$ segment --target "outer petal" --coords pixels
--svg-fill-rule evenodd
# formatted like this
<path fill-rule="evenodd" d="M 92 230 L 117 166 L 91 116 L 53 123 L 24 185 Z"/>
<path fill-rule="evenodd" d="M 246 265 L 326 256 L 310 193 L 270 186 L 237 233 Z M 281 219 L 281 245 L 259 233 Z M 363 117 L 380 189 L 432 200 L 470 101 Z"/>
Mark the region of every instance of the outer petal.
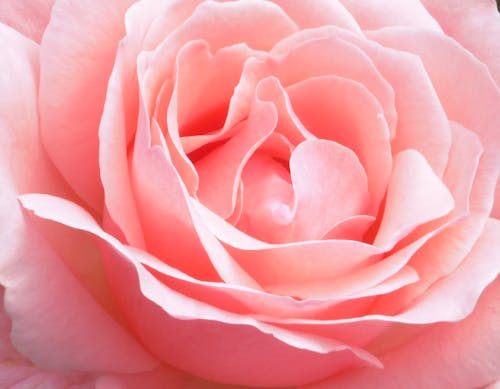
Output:
<path fill-rule="evenodd" d="M 29 0 L 4 0 L 0 2 L 0 22 L 9 25 L 27 37 L 38 43 L 41 41 L 44 31 L 49 20 L 51 9 L 55 1 L 56 0 L 39 0 L 35 1 Z"/>
<path fill-rule="evenodd" d="M 420 57 L 427 71 L 442 104 L 449 119 L 459 123 L 479 135 L 484 147 L 484 153 L 481 159 L 471 198 L 471 210 L 475 212 L 489 214 L 491 210 L 495 188 L 500 170 L 500 129 L 497 125 L 500 121 L 500 92 L 490 75 L 487 68 L 468 52 L 451 39 L 431 31 L 426 31 L 397 27 L 390 27 L 367 34 L 384 45 L 416 54 Z M 450 60 L 453 66 L 449 66 Z"/>
<path fill-rule="evenodd" d="M 370 30 L 393 25 L 408 26 L 430 29 L 440 31 L 440 28 L 438 24 L 422 5 L 419 0 L 400 0 L 396 1 L 390 0 L 365 0 L 361 1 L 355 0 L 341 0 L 341 2 L 352 14 L 363 30 Z"/>
<path fill-rule="evenodd" d="M 102 189 L 99 178 L 98 157 L 98 126 L 104 103 L 107 81 L 112 68 L 117 47 L 118 41 L 124 34 L 124 13 L 133 0 L 118 0 L 110 2 L 92 0 L 58 1 L 53 8 L 52 17 L 41 44 L 40 109 L 43 142 L 52 160 L 78 195 L 93 207 L 100 210 L 102 206 Z"/>
<path fill-rule="evenodd" d="M 377 360 L 371 355 L 358 348 L 327 338 L 290 331 L 266 324 L 247 316 L 233 314 L 188 297 L 162 284 L 134 258 L 131 251 L 116 240 L 103 232 L 87 213 L 72 203 L 48 196 L 38 195 L 26 195 L 22 200 L 25 206 L 34 210 L 38 216 L 60 222 L 74 228 L 90 232 L 106 239 L 112 250 L 106 260 L 112 275 L 110 279 L 124 312 L 143 342 L 163 361 L 208 379 L 220 382 L 259 386 L 282 386 L 307 383 L 334 373 L 344 368 L 368 364 L 378 366 Z M 54 209 L 65 210 L 60 213 L 54 213 Z M 290 372 L 289 366 L 295 366 L 294 372 Z"/>
<path fill-rule="evenodd" d="M 310 389 L 324 389 L 336 387 L 347 388 L 381 388 L 394 389 L 403 387 L 411 389 L 424 388 L 450 388 L 465 389 L 481 387 L 488 384 L 500 376 L 500 360 L 497 355 L 500 345 L 500 331 L 497 323 L 500 321 L 500 307 L 498 303 L 498 296 L 500 292 L 500 281 L 498 278 L 483 294 L 473 313 L 465 319 L 456 323 L 445 323 L 434 326 L 406 344 L 399 347 L 383 356 L 384 370 L 364 369 L 356 370 L 308 387 Z"/>
<path fill-rule="evenodd" d="M 488 66 L 490 71 L 498 86 L 500 86 L 500 42 L 498 38 L 500 35 L 500 15 L 493 0 L 449 0 L 445 2 L 438 0 L 421 0 L 426 8 L 439 23 L 444 32 L 455 39 L 479 58 L 483 62 Z"/>

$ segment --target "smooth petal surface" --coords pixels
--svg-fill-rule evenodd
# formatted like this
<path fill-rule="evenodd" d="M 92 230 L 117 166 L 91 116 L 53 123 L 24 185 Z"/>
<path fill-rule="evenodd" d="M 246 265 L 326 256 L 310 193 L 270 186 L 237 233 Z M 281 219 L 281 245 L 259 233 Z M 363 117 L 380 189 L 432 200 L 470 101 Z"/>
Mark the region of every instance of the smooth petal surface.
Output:
<path fill-rule="evenodd" d="M 10 223 L 17 231 L 16 251 L 10 254 L 11 260 L 2 264 L 0 280 L 7 290 L 5 298 L 6 309 L 12 319 L 12 339 L 17 349 L 40 367 L 59 370 L 133 372 L 148 370 L 155 366 L 155 361 L 96 302 L 82 286 L 44 239 L 29 222 L 24 222 L 20 211 L 16 206 L 10 213 Z M 2 210 L 2 223 L 6 222 L 5 210 Z M 46 288 L 48 279 L 52 288 Z"/>
<path fill-rule="evenodd" d="M 500 334 L 497 324 L 500 319 L 500 313 L 497 296 L 500 291 L 500 285 L 498 278 L 485 290 L 471 314 L 463 320 L 453 323 L 444 323 L 431 327 L 412 340 L 383 355 L 384 370 L 380 372 L 369 369 L 363 369 L 340 375 L 324 382 L 308 387 L 313 389 L 337 387 L 350 388 L 367 388 L 371 387 L 398 388 L 402 386 L 410 388 L 435 387 L 454 387 L 464 389 L 486 386 L 500 375 L 500 361 L 497 356 L 500 345 Z M 489 256 L 493 261 L 498 252 L 499 228 L 498 220 L 489 223 L 475 249 L 478 256 Z M 464 278 L 460 283 L 465 286 L 473 284 L 464 271 Z M 495 277 L 495 273 L 490 273 L 488 277 Z"/>
<path fill-rule="evenodd" d="M 271 103 L 260 101 L 256 95 L 247 121 L 242 124 L 240 129 L 225 143 L 211 152 L 195 164 L 200 180 L 199 189 L 197 195 L 203 203 L 225 219 L 233 213 L 236 202 L 237 190 L 243 167 L 253 153 L 270 135 L 277 125 L 277 113 L 275 108 Z"/>
<path fill-rule="evenodd" d="M 293 108 L 301 121 L 310 132 L 322 139 L 332 140 L 353 150 L 363 166 L 367 176 L 371 202 L 369 213 L 377 209 L 382 198 L 389 178 L 392 161 L 389 142 L 390 132 L 381 107 L 377 100 L 373 96 L 362 84 L 351 80 L 333 76 L 323 76 L 308 79 L 287 88 Z M 323 96 L 318 101 L 317 96 Z"/>
<path fill-rule="evenodd" d="M 421 154 L 413 150 L 403 151 L 395 156 L 393 169 L 387 192 L 386 203 L 380 226 L 374 241 L 375 245 L 382 247 L 392 247 L 413 229 L 422 224 L 445 215 L 454 208 L 454 200 L 449 191 L 439 178 L 434 173 Z"/>
<path fill-rule="evenodd" d="M 368 363 L 378 367 L 377 359 L 363 351 L 334 340 L 281 329 L 241 315 L 235 315 L 189 298 L 161 284 L 141 265 L 131 258 L 130 252 L 115 239 L 108 237 L 113 243 L 115 253 L 109 253 L 106 260 L 114 276 L 110 279 L 117 298 L 138 335 L 153 353 L 164 361 L 203 377 L 221 382 L 249 385 L 283 386 L 310 382 L 350 366 L 357 366 Z M 87 213 L 74 204 L 54 197 L 39 195 L 27 195 L 22 197 L 24 205 L 33 209 L 38 216 L 58 221 L 78 229 L 99 231 L 97 225 Z M 300 367 L 290 374 L 289 363 Z M 64 209 L 64 213 L 54 214 L 54 208 Z M 221 331 L 225 334 L 223 343 L 220 338 Z M 229 365 L 227 357 L 229 352 L 232 357 Z M 262 357 L 271 355 L 275 356 L 270 359 Z"/>
<path fill-rule="evenodd" d="M 79 251 L 75 246 L 57 245 L 61 252 L 55 252 L 29 219 L 23 216 L 17 198 L 20 193 L 28 191 L 41 191 L 73 197 L 48 160 L 40 144 L 36 105 L 38 64 L 37 60 L 38 48 L 34 43 L 8 27 L 1 26 L 0 31 L 4 53 L 0 62 L 1 70 L 0 87 L 3 91 L 13 91 L 10 98 L 1 102 L 0 140 L 0 177 L 2 190 L 0 198 L 0 213 L 2 256 L 0 263 L 0 282 L 6 289 L 4 301 L 6 311 L 12 321 L 11 339 L 16 348 L 32 361 L 46 368 L 64 369 L 82 371 L 102 371 L 133 372 L 150 369 L 155 365 L 155 361 L 146 353 L 94 299 L 95 288 L 90 294 L 61 259 L 60 255 Z M 70 269 L 81 275 L 86 265 L 77 270 L 75 265 Z M 91 263 L 92 250 L 85 249 L 88 259 Z M 96 269 L 89 269 L 94 272 L 86 281 L 95 276 Z"/>
<path fill-rule="evenodd" d="M 368 33 L 370 37 L 387 46 L 416 54 L 420 57 L 437 93 L 444 109 L 449 119 L 459 123 L 479 136 L 484 147 L 484 153 L 481 159 L 471 197 L 471 210 L 487 215 L 490 213 L 500 170 L 500 129 L 497 124 L 500 120 L 500 92 L 485 65 L 480 62 L 462 47 L 451 39 L 433 32 L 400 27 L 392 27 Z M 447 66 L 451 60 L 454 66 Z"/>
<path fill-rule="evenodd" d="M 56 0 L 39 0 L 35 2 L 28 0 L 5 0 L 0 3 L 0 22 L 12 27 L 25 36 L 38 43 L 42 40 L 42 36 L 50 18 L 51 9 L 55 1 Z"/>
<path fill-rule="evenodd" d="M 480 0 L 474 1 L 450 0 L 445 2 L 437 0 L 421 0 L 421 2 L 437 21 L 445 33 L 455 39 L 487 65 L 498 86 L 500 87 L 500 44 L 497 38 L 500 34 L 500 15 L 497 9 L 497 4 L 492 0 Z"/>
<path fill-rule="evenodd" d="M 290 173 L 295 195 L 295 203 L 292 215 L 291 228 L 289 239 L 291 241 L 318 239 L 341 220 L 361 214 L 368 209 L 369 202 L 368 183 L 364 170 L 355 154 L 350 150 L 334 142 L 323 140 L 310 140 L 299 144 L 295 149 L 290 159 Z"/>
<path fill-rule="evenodd" d="M 45 148 L 55 165 L 78 195 L 96 210 L 102 210 L 103 194 L 99 176 L 98 157 L 98 128 L 106 91 L 106 86 L 113 64 L 119 39 L 124 35 L 124 12 L 132 4 L 133 0 L 122 0 L 112 3 L 90 0 L 80 1 L 59 1 L 53 7 L 51 19 L 41 44 L 40 106 L 42 137 Z"/>
<path fill-rule="evenodd" d="M 334 25 L 357 33 L 361 36 L 361 30 L 353 16 L 347 11 L 340 1 L 336 0 L 312 0 L 305 3 L 297 2 L 293 0 L 274 0 L 297 24 L 299 28 L 303 29 L 307 28 L 318 27 L 324 25 Z"/>
<path fill-rule="evenodd" d="M 354 17 L 363 30 L 372 30 L 389 26 L 409 26 L 440 31 L 439 25 L 427 11 L 419 0 L 402 0 L 398 1 L 386 0 L 365 0 L 361 2 L 356 0 L 339 0 Z"/>

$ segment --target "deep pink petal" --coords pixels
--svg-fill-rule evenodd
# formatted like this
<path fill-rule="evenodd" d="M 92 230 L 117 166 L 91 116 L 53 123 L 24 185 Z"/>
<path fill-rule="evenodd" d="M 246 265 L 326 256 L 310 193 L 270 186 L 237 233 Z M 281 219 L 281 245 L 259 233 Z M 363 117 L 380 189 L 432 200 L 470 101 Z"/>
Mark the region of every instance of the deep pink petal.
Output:
<path fill-rule="evenodd" d="M 275 129 L 277 122 L 277 115 L 275 107 L 271 103 L 261 101 L 256 97 L 250 111 L 248 119 L 239 126 L 239 130 L 226 143 L 212 151 L 205 157 L 198 161 L 195 165 L 200 178 L 199 189 L 197 195 L 202 203 L 224 218 L 231 215 L 235 207 L 237 191 L 243 167 L 253 153 Z"/>

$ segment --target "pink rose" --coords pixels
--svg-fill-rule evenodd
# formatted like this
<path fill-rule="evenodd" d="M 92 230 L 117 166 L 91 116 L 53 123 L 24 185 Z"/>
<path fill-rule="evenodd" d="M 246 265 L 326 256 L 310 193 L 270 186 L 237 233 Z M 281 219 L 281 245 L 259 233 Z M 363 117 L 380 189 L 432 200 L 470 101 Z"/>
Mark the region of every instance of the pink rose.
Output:
<path fill-rule="evenodd" d="M 498 186 L 500 158 L 500 17 L 492 0 L 251 0 L 229 1 L 173 0 L 3 0 L 0 4 L 0 135 L 1 238 L 0 279 L 5 308 L 0 314 L 0 386 L 63 388 L 218 388 L 230 384 L 252 387 L 365 388 L 473 388 L 490 385 L 500 378 L 500 232 Z"/>

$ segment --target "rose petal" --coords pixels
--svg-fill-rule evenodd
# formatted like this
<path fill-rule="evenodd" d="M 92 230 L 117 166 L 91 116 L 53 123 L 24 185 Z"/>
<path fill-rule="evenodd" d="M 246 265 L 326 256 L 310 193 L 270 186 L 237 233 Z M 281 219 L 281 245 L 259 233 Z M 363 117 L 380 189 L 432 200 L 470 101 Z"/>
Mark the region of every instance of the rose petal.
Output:
<path fill-rule="evenodd" d="M 0 3 L 0 22 L 12 27 L 25 36 L 38 43 L 41 41 L 45 29 L 49 21 L 50 13 L 55 0 L 42 0 L 35 2 L 28 0 L 5 0 Z"/>
<path fill-rule="evenodd" d="M 213 54 L 209 51 L 208 43 L 204 41 L 190 41 L 180 50 L 177 60 L 176 85 L 177 91 L 177 111 L 180 137 L 205 134 L 218 130 L 223 126 L 227 110 L 227 106 L 240 77 L 244 63 L 254 52 L 244 44 L 226 47 L 219 50 Z"/>
<path fill-rule="evenodd" d="M 396 135 L 391 144 L 393 154 L 409 148 L 419 151 L 426 159 L 439 176 L 443 174 L 451 142 L 451 133 L 445 112 L 424 67 L 418 57 L 381 47 L 369 41 L 345 37 L 358 46 L 368 54 L 395 92 L 395 105 L 398 116 Z"/>
<path fill-rule="evenodd" d="M 380 105 L 369 91 L 362 85 L 354 81 L 333 76 L 325 76 L 308 79 L 287 88 L 294 110 L 307 129 L 320 138 L 332 140 L 353 150 L 360 160 L 365 170 L 368 180 L 371 202 L 369 213 L 377 209 L 385 191 L 390 174 L 391 158 L 389 139 L 389 130 Z M 322 97 L 319 101 L 316 96 Z"/>
<path fill-rule="evenodd" d="M 0 63 L 0 74 L 4 74 L 0 79 L 0 89 L 4 92 L 0 93 L 0 141 L 2 164 L 2 177 L 15 183 L 15 189 L 20 192 L 32 190 L 37 190 L 67 195 L 69 196 L 69 192 L 50 162 L 42 148 L 39 135 L 37 105 L 37 80 L 39 72 L 39 50 L 36 44 L 8 26 L 0 24 L 0 43 L 3 48 L 3 52 Z"/>
<path fill-rule="evenodd" d="M 351 270 L 365 266 L 376 261 L 381 251 L 377 248 L 360 242 L 350 241 L 310 241 L 280 244 L 268 244 L 250 237 L 232 226 L 200 204 L 194 203 L 208 228 L 220 240 L 225 243 L 227 249 L 246 272 L 252 276 L 263 287 L 268 290 L 278 287 L 288 296 L 299 296 L 295 294 L 294 285 L 307 284 L 331 280 L 344 274 Z M 335 287 L 332 283 L 331 288 Z"/>
<path fill-rule="evenodd" d="M 2 224 L 7 222 L 17 231 L 15 240 L 11 240 L 8 246 L 16 249 L 8 253 L 4 259 L 0 275 L 2 284 L 6 286 L 5 307 L 12 320 L 12 340 L 17 349 L 40 367 L 59 370 L 74 370 L 84 372 L 110 371 L 117 372 L 137 372 L 150 369 L 155 366 L 155 362 L 129 334 L 99 306 L 73 275 L 32 224 L 23 221 L 19 208 L 10 203 L 10 213 L 2 209 Z M 50 279 L 50 289 L 46 286 Z"/>
<path fill-rule="evenodd" d="M 327 231 L 343 219 L 363 213 L 368 207 L 368 184 L 364 170 L 355 154 L 350 150 L 334 142 L 323 140 L 310 140 L 297 145 L 290 159 L 290 173 L 295 195 L 295 203 L 292 215 L 291 229 L 288 233 L 290 241 L 318 239 Z"/>
<path fill-rule="evenodd" d="M 196 233 L 186 203 L 186 196 L 167 152 L 159 146 L 151 146 L 151 135 L 143 114 L 141 113 L 130 166 L 130 178 L 139 217 L 144 233 L 145 243 L 148 251 L 186 272 L 202 279 L 211 279 L 218 278 Z M 155 207 L 150 206 L 154 203 Z"/>
<path fill-rule="evenodd" d="M 277 113 L 275 108 L 271 103 L 262 101 L 256 96 L 252 105 L 247 121 L 243 122 L 238 132 L 224 144 L 211 152 L 195 164 L 200 180 L 199 188 L 197 195 L 202 202 L 215 212 L 225 218 L 231 215 L 235 207 L 237 191 L 243 167 L 253 153 L 270 135 L 277 125 Z"/>
<path fill-rule="evenodd" d="M 109 218 L 105 220 L 105 225 L 108 230 L 113 230 L 116 236 L 123 236 L 124 241 L 137 247 L 145 247 L 144 238 L 131 188 L 127 156 L 127 149 L 133 137 L 138 118 L 138 106 L 133 104 L 138 102 L 137 96 L 132 96 L 138 93 L 134 73 L 133 54 L 135 50 L 123 43 L 118 49 L 116 61 L 108 83 L 106 98 L 98 132 L 99 140 L 99 161 L 100 175 L 104 192 L 105 209 Z"/>
<path fill-rule="evenodd" d="M 102 207 L 102 189 L 99 178 L 98 155 L 98 127 L 104 101 L 107 81 L 111 71 L 119 38 L 124 34 L 123 17 L 132 0 L 121 0 L 114 4 L 90 0 L 85 2 L 77 1 L 57 2 L 53 8 L 50 22 L 44 35 L 41 45 L 40 103 L 42 138 L 46 149 L 53 162 L 78 195 L 99 211 Z"/>
<path fill-rule="evenodd" d="M 453 197 L 440 179 L 434 173 L 422 155 L 413 149 L 401 152 L 395 156 L 393 170 L 387 191 L 385 207 L 381 223 L 374 241 L 375 245 L 381 247 L 392 247 L 416 227 L 427 222 L 447 214 L 453 209 L 454 205 Z"/>
<path fill-rule="evenodd" d="M 322 38 L 311 38 L 304 34 L 304 42 L 296 43 L 284 52 L 284 43 L 282 42 L 270 52 L 271 56 L 268 64 L 270 71 L 278 77 L 283 85 L 287 86 L 304 80 L 308 78 L 326 75 L 332 75 L 353 80 L 363 84 L 376 98 L 382 107 L 392 134 L 396 126 L 397 117 L 394 105 L 395 96 L 391 86 L 384 78 L 369 57 L 353 44 L 333 36 L 326 36 Z M 338 35 L 347 34 L 345 31 Z"/>
<path fill-rule="evenodd" d="M 445 323 L 431 327 L 418 336 L 382 356 L 385 368 L 381 372 L 371 369 L 358 370 L 338 376 L 315 385 L 310 385 L 311 389 L 329 388 L 338 386 L 344 388 L 374 387 L 394 388 L 451 387 L 464 388 L 481 387 L 488 384 L 497 378 L 500 373 L 500 361 L 497 356 L 500 345 L 500 335 L 497 324 L 500 319 L 497 296 L 500 291 L 500 283 L 497 279 L 481 296 L 477 305 L 468 317 L 455 323 Z M 495 263 L 495 252 L 498 253 L 499 231 L 498 222 L 490 222 L 475 250 L 477 256 L 486 256 Z M 476 289 L 474 295 L 478 297 L 484 285 L 476 286 L 469 276 L 468 271 L 475 269 L 471 275 L 492 280 L 496 275 L 475 263 L 454 279 L 459 290 L 466 286 L 468 290 Z M 449 302 L 443 303 L 443 300 L 430 311 L 434 314 L 447 307 L 450 301 L 455 302 L 459 305 L 471 301 L 465 297 L 469 291 L 455 297 L 446 296 L 446 290 L 439 290 L 439 294 Z"/>
<path fill-rule="evenodd" d="M 500 120 L 500 91 L 495 84 L 487 68 L 453 40 L 433 32 L 400 27 L 392 27 L 374 32 L 369 32 L 369 36 L 387 46 L 417 54 L 421 59 L 434 86 L 449 119 L 459 123 L 479 135 L 485 149 L 477 172 L 470 205 L 472 211 L 489 214 L 491 210 L 495 188 L 500 172 L 500 128 L 496 125 Z M 448 65 L 453 62 L 453 66 Z"/>
<path fill-rule="evenodd" d="M 498 86 L 500 87 L 500 56 L 498 50 L 498 39 L 495 38 L 500 35 L 500 17 L 497 6 L 493 0 L 487 0 L 471 2 L 464 2 L 460 0 L 447 1 L 446 6 L 442 1 L 436 0 L 422 0 L 423 4 L 426 8 L 438 22 L 445 33 L 455 39 L 462 45 L 478 57 L 481 61 L 487 65 Z"/>
<path fill-rule="evenodd" d="M 123 308 L 142 341 L 165 362 L 206 378 L 221 382 L 249 385 L 279 386 L 303 384 L 325 377 L 347 367 L 367 363 L 378 366 L 376 359 L 363 351 L 331 339 L 301 334 L 265 324 L 251 318 L 226 312 L 189 298 L 161 284 L 138 263 L 130 258 L 127 250 L 115 239 L 116 255 L 107 255 L 108 267 L 114 273 L 110 281 Z M 40 217 L 47 218 L 78 228 L 95 230 L 96 223 L 81 208 L 64 200 L 41 195 L 25 195 L 21 200 Z M 300 367 L 291 375 L 289 369 L 290 363 Z M 231 364 L 227 364 L 227 353 L 231 354 Z M 54 213 L 54 207 L 65 212 Z M 221 342 L 221 332 L 225 337 Z M 265 355 L 274 357 L 269 359 Z"/>
<path fill-rule="evenodd" d="M 409 26 L 434 30 L 440 32 L 441 29 L 439 25 L 427 11 L 420 1 L 416 0 L 402 0 L 395 3 L 388 0 L 365 0 L 362 2 L 354 0 L 339 0 L 354 17 L 363 30 L 372 30 L 393 25 Z"/>
<path fill-rule="evenodd" d="M 300 29 L 318 27 L 324 25 L 334 25 L 354 32 L 361 35 L 361 30 L 356 21 L 353 17 L 338 0 L 313 0 L 306 3 L 301 2 L 297 2 L 293 0 L 274 0 L 297 24 Z"/>

